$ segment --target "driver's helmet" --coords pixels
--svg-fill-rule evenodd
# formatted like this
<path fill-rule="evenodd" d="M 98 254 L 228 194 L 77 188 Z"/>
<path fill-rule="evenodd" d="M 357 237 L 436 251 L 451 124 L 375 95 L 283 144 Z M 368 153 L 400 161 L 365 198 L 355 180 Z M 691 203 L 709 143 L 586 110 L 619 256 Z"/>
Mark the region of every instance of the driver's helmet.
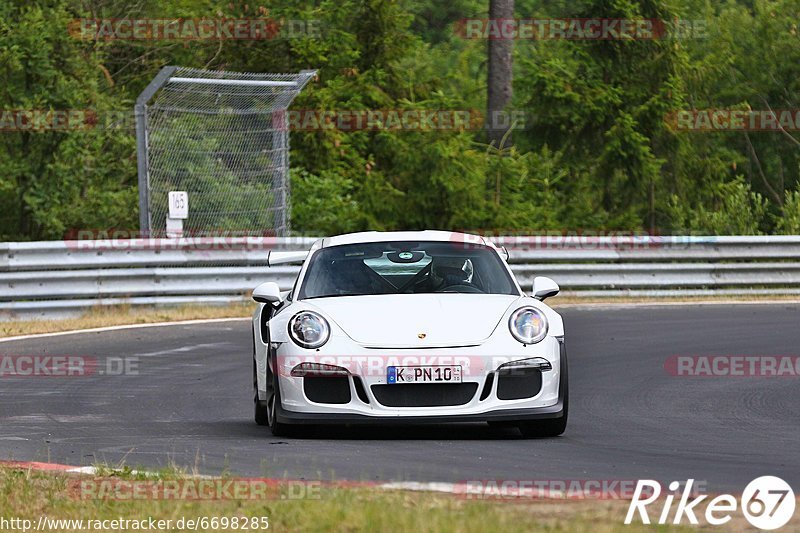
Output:
<path fill-rule="evenodd" d="M 455 257 L 437 256 L 432 259 L 431 266 L 431 278 L 435 287 L 445 287 L 453 285 L 463 284 L 468 279 L 469 275 L 463 268 L 465 263 L 464 258 Z"/>

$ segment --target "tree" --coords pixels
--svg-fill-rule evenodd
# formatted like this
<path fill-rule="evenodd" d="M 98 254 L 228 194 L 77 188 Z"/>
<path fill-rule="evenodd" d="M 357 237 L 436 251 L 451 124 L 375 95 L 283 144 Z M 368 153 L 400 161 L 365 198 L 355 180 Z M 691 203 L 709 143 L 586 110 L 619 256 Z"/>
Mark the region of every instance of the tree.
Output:
<path fill-rule="evenodd" d="M 509 126 L 503 126 L 507 121 L 497 121 L 500 115 L 511 102 L 513 76 L 512 67 L 513 39 L 500 36 L 488 40 L 487 109 L 487 128 L 489 143 L 499 148 L 505 136 L 505 146 L 509 145 L 510 141 Z M 514 17 L 514 0 L 490 0 L 489 15 L 489 23 L 501 25 L 512 21 Z"/>

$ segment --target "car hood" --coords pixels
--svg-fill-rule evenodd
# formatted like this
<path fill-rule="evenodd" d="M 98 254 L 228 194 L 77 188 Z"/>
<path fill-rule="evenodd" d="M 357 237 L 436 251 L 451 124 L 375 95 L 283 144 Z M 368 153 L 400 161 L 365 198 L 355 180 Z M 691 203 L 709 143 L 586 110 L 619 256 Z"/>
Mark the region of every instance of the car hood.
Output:
<path fill-rule="evenodd" d="M 321 298 L 304 301 L 317 308 L 336 324 L 354 341 L 367 347 L 386 348 L 425 348 L 471 346 L 480 344 L 490 336 L 509 307 L 522 297 L 514 295 L 486 295 L 450 293 L 440 294 L 379 295 Z"/>

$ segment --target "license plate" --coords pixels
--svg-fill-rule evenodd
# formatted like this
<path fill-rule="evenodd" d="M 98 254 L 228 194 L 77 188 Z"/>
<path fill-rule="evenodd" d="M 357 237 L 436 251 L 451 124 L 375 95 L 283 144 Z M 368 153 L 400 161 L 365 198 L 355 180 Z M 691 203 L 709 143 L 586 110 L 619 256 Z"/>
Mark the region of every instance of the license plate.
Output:
<path fill-rule="evenodd" d="M 462 380 L 462 366 L 389 366 L 387 369 L 387 384 L 415 383 L 460 383 Z"/>

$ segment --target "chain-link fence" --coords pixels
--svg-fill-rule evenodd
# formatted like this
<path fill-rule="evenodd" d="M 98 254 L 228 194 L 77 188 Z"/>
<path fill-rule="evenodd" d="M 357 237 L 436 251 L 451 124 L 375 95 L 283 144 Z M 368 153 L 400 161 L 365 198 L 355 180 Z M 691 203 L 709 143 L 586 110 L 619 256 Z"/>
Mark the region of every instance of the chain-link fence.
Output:
<path fill-rule="evenodd" d="M 257 74 L 165 67 L 138 98 L 136 108 L 140 198 L 140 230 L 156 237 L 165 236 L 169 191 L 187 191 L 189 205 L 188 216 L 183 224 L 183 231 L 189 235 L 251 234 L 287 236 L 290 228 L 289 133 L 283 114 L 294 98 L 314 75 L 316 71 L 303 71 L 297 74 Z"/>

